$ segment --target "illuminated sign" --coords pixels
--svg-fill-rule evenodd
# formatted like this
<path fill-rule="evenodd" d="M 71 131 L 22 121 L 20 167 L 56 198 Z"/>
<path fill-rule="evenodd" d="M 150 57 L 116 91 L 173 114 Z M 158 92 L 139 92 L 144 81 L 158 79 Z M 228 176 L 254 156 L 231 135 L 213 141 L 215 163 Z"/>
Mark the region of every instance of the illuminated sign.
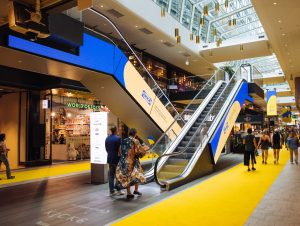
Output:
<path fill-rule="evenodd" d="M 267 91 L 267 116 L 276 116 L 277 114 L 277 110 L 276 95 L 276 91 L 274 90 L 272 91 Z"/>
<path fill-rule="evenodd" d="M 65 104 L 67 105 L 66 106 L 70 108 L 88 109 L 96 110 L 100 110 L 101 107 L 98 105 L 85 104 L 73 102 L 69 102 Z"/>
<path fill-rule="evenodd" d="M 105 141 L 107 137 L 107 122 L 108 124 L 107 116 L 107 112 L 91 112 L 90 115 L 90 148 L 91 152 L 90 155 L 91 163 L 98 164 L 106 164 L 107 162 L 107 153 L 105 147 Z"/>
<path fill-rule="evenodd" d="M 147 94 L 145 90 L 142 91 L 142 96 L 145 100 L 147 103 L 147 104 L 151 106 L 152 105 L 152 101 L 151 97 Z"/>

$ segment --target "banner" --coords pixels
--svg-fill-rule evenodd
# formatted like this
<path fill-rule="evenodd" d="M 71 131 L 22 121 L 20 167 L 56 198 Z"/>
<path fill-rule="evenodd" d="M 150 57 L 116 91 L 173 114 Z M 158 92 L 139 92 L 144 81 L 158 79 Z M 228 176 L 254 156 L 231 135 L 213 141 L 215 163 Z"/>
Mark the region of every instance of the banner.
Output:
<path fill-rule="evenodd" d="M 267 116 L 275 116 L 277 115 L 277 111 L 276 94 L 276 90 L 272 90 L 274 91 L 267 91 Z"/>
<path fill-rule="evenodd" d="M 292 120 L 291 107 L 289 106 L 285 107 L 283 107 L 281 111 L 282 120 L 283 122 L 290 123 Z"/>
<path fill-rule="evenodd" d="M 105 140 L 107 137 L 107 112 L 91 112 L 90 115 L 90 155 L 91 163 L 98 164 L 106 164 L 107 162 L 107 153 L 105 147 Z"/>

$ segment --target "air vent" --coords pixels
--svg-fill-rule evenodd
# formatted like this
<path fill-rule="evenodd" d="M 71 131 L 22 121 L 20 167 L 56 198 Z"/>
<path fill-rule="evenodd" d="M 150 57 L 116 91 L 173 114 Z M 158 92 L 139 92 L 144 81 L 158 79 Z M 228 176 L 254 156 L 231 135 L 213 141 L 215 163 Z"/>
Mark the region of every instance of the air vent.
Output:
<path fill-rule="evenodd" d="M 144 33 L 148 35 L 152 34 L 153 32 L 145 28 L 140 28 L 139 30 Z"/>
<path fill-rule="evenodd" d="M 111 14 L 113 16 L 117 18 L 123 17 L 124 15 L 119 12 L 118 11 L 114 9 L 111 9 L 106 11 Z"/>
<path fill-rule="evenodd" d="M 261 35 L 257 37 L 260 38 L 258 39 L 265 38 L 265 36 L 263 35 Z"/>
<path fill-rule="evenodd" d="M 203 48 L 207 48 L 208 46 L 209 45 L 204 45 Z"/>
<path fill-rule="evenodd" d="M 183 53 L 184 56 L 186 57 L 190 57 L 191 55 L 187 53 Z"/>
<path fill-rule="evenodd" d="M 164 42 L 162 43 L 168 47 L 174 47 L 174 45 L 172 43 L 168 42 Z"/>

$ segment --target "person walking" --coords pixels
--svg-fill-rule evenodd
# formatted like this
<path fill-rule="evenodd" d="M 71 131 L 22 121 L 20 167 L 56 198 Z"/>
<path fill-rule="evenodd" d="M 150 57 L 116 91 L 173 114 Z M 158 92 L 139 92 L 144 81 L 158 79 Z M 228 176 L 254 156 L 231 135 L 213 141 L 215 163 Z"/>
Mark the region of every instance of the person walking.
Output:
<path fill-rule="evenodd" d="M 115 182 L 116 174 L 116 168 L 119 161 L 120 156 L 121 152 L 120 148 L 121 144 L 121 139 L 117 134 L 117 129 L 114 125 L 110 130 L 111 130 L 111 135 L 108 136 L 105 141 L 105 147 L 108 155 L 107 156 L 107 162 L 109 165 L 109 184 L 110 194 L 111 196 L 116 195 L 124 195 L 120 188 L 116 186 Z M 116 192 L 115 188 L 116 189 L 118 190 Z"/>
<path fill-rule="evenodd" d="M 0 135 L 0 166 L 2 165 L 2 161 L 5 165 L 6 167 L 6 173 L 7 179 L 13 179 L 16 177 L 11 175 L 11 171 L 9 163 L 7 156 L 8 152 L 10 149 L 7 148 L 5 143 L 6 137 L 7 136 L 3 133 L 1 134 Z"/>
<path fill-rule="evenodd" d="M 140 143 L 138 139 L 136 139 L 137 135 L 137 130 L 132 127 L 129 131 L 129 137 L 123 140 L 121 147 L 122 147 L 122 154 L 116 170 L 116 175 L 118 186 L 122 187 L 127 189 L 127 199 L 132 199 L 136 195 L 140 196 L 143 194 L 139 190 L 139 183 L 144 183 L 146 180 L 144 176 L 142 168 L 140 163 L 139 158 L 142 158 L 145 154 L 149 147 L 145 145 L 143 147 Z M 134 185 L 135 189 L 132 195 L 130 187 Z"/>
<path fill-rule="evenodd" d="M 287 146 L 290 151 L 290 161 L 292 165 L 293 163 L 293 159 L 297 165 L 298 163 L 298 150 L 299 142 L 298 137 L 297 137 L 295 132 L 291 132 L 289 137 L 287 139 Z"/>
<path fill-rule="evenodd" d="M 274 155 L 274 164 L 278 164 L 279 158 L 279 154 L 282 147 L 282 141 L 281 136 L 278 130 L 277 128 L 273 134 L 272 139 L 272 144 Z"/>
<path fill-rule="evenodd" d="M 248 171 L 250 171 L 250 157 L 251 159 L 252 171 L 256 170 L 254 166 L 255 162 L 256 164 L 255 155 L 255 151 L 257 147 L 256 140 L 254 135 L 252 135 L 252 129 L 248 127 L 247 134 L 244 138 L 243 143 L 245 145 L 244 160 L 244 165 L 247 166 L 248 166 Z"/>
<path fill-rule="evenodd" d="M 268 132 L 269 131 L 265 130 L 264 129 L 263 134 L 260 138 L 258 145 L 258 147 L 260 147 L 262 151 L 262 164 L 267 164 L 268 154 L 268 150 L 270 146 L 270 138 L 268 134 Z"/>

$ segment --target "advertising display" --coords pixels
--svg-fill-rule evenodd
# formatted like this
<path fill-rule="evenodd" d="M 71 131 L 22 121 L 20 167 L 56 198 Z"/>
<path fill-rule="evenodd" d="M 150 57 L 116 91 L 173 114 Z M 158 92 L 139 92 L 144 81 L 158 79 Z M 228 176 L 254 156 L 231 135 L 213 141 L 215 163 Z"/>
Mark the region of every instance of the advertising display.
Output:
<path fill-rule="evenodd" d="M 267 101 L 266 99 L 267 105 L 267 116 L 276 116 L 277 114 L 277 107 L 276 98 L 277 100 L 276 95 L 276 90 L 269 91 L 268 89 L 267 94 Z"/>
<path fill-rule="evenodd" d="M 234 127 L 235 123 L 241 109 L 246 99 L 252 102 L 253 100 L 248 94 L 248 83 L 244 82 L 243 82 L 239 90 L 231 103 L 228 108 L 223 118 L 216 131 L 209 142 L 210 149 L 214 158 L 215 163 L 216 163 L 230 134 L 233 127 Z"/>
<path fill-rule="evenodd" d="M 282 121 L 288 123 L 292 122 L 292 120 L 291 107 L 289 106 L 285 107 L 283 107 L 281 111 Z"/>
<path fill-rule="evenodd" d="M 105 149 L 105 140 L 107 136 L 107 112 L 91 112 L 90 115 L 90 139 L 91 153 L 90 160 L 91 158 L 91 163 L 96 164 L 106 164 L 107 162 L 107 153 Z"/>

